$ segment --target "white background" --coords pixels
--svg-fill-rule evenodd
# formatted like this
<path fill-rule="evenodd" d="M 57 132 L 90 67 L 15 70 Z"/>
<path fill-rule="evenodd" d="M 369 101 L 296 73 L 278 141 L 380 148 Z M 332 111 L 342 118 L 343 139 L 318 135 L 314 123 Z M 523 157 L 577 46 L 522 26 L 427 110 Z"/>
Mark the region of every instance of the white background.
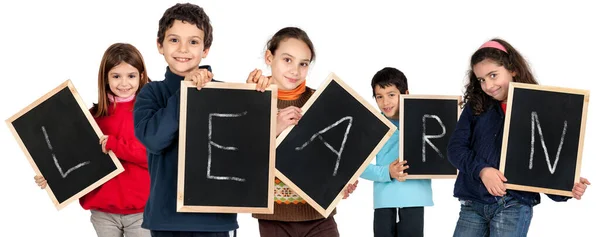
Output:
<path fill-rule="evenodd" d="M 214 42 L 205 64 L 212 64 L 215 78 L 231 82 L 243 82 L 252 68 L 266 68 L 263 57 L 266 41 L 283 26 L 298 26 L 305 29 L 315 44 L 317 57 L 308 77 L 308 85 L 315 89 L 330 72 L 334 72 L 362 96 L 374 105 L 371 95 L 370 80 L 375 72 L 385 66 L 397 67 L 408 75 L 410 94 L 432 94 L 461 95 L 470 56 L 482 43 L 494 37 L 505 38 L 528 59 L 541 84 L 591 90 L 581 174 L 592 181 L 582 201 L 571 200 L 566 203 L 555 203 L 543 195 L 541 204 L 535 207 L 529 236 L 597 236 L 600 176 L 597 171 L 599 165 L 598 128 L 598 58 L 600 54 L 598 30 L 599 15 L 591 3 L 578 1 L 553 1 L 558 3 L 524 3 L 520 1 L 421 1 L 417 3 L 383 2 L 371 0 L 353 3 L 322 1 L 273 1 L 269 2 L 247 1 L 194 1 L 205 8 L 214 26 Z M 152 2 L 148 1 L 1 1 L 0 10 L 2 91 L 0 117 L 5 120 L 67 79 L 71 79 L 87 105 L 91 106 L 97 97 L 97 72 L 103 52 L 113 42 L 128 42 L 137 47 L 145 57 L 151 79 L 163 80 L 166 63 L 155 47 L 158 20 L 173 1 Z M 20 236 L 96 236 L 88 215 L 76 202 L 57 212 L 47 194 L 35 185 L 33 170 L 6 126 L 0 126 L 0 142 L 3 164 L 0 168 L 2 232 L 15 231 Z M 350 198 L 340 202 L 336 218 L 341 236 L 372 236 L 372 183 L 361 179 L 358 188 Z M 459 203 L 452 195 L 454 180 L 433 180 L 435 206 L 425 209 L 425 236 L 451 236 L 458 216 Z M 257 222 L 247 214 L 240 214 L 238 218 L 240 225 L 239 236 L 258 236 Z"/>

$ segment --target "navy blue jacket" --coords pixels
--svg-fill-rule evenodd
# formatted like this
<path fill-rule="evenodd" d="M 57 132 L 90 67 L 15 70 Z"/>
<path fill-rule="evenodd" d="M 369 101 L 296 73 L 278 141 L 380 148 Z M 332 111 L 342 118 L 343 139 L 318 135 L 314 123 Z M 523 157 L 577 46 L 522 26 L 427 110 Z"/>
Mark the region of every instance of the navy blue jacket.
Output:
<path fill-rule="evenodd" d="M 494 101 L 484 112 L 479 115 L 475 115 L 469 103 L 464 108 L 458 121 L 456 128 L 451 137 L 447 149 L 448 160 L 459 170 L 459 174 L 455 183 L 454 192 L 454 197 L 461 199 L 475 201 L 480 203 L 489 204 L 496 203 L 496 197 L 489 194 L 485 186 L 481 180 L 479 174 L 483 168 L 488 167 L 499 169 L 500 158 L 503 136 L 503 130 L 505 115 L 498 101 Z M 533 206 L 540 203 L 540 197 L 539 193 L 511 190 L 507 190 L 507 194 L 517 198 L 521 203 Z M 568 197 L 553 195 L 546 195 L 554 201 L 567 201 Z"/>
<path fill-rule="evenodd" d="M 150 194 L 144 211 L 142 227 L 147 229 L 159 231 L 187 231 L 210 232 L 222 232 L 238 229 L 237 214 L 189 213 L 176 213 L 178 158 L 178 144 L 180 85 L 183 78 L 171 72 L 167 66 L 164 80 L 151 82 L 145 85 L 137 96 L 134 108 L 134 118 L 135 134 L 139 141 L 146 146 L 148 157 L 148 165 L 151 181 Z"/>

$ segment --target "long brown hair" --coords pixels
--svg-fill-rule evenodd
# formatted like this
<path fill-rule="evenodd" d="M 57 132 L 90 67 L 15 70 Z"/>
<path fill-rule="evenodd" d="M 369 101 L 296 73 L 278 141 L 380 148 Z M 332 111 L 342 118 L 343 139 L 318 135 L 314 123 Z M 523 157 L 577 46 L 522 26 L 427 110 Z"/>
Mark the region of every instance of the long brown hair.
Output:
<path fill-rule="evenodd" d="M 538 84 L 531 71 L 527 62 L 517 50 L 507 42 L 501 39 L 495 38 L 491 40 L 499 43 L 505 48 L 507 52 L 505 52 L 499 49 L 490 47 L 479 48 L 472 56 L 470 62 L 470 69 L 468 73 L 469 80 L 465 87 L 464 102 L 461 106 L 464 106 L 468 102 L 471 106 L 476 116 L 484 112 L 492 103 L 494 99 L 488 95 L 482 90 L 481 85 L 473 71 L 473 66 L 486 59 L 491 60 L 500 66 L 504 67 L 511 72 L 516 72 L 516 76 L 512 78 L 514 82 L 534 84 Z"/>
<path fill-rule="evenodd" d="M 98 103 L 94 105 L 92 110 L 95 117 L 107 116 L 109 101 L 107 93 L 111 93 L 108 82 L 108 72 L 114 67 L 124 62 L 136 68 L 140 72 L 139 81 L 139 86 L 136 95 L 138 94 L 141 89 L 149 80 L 145 64 L 141 53 L 133 45 L 125 43 L 115 43 L 106 50 L 101 61 L 98 76 Z"/>

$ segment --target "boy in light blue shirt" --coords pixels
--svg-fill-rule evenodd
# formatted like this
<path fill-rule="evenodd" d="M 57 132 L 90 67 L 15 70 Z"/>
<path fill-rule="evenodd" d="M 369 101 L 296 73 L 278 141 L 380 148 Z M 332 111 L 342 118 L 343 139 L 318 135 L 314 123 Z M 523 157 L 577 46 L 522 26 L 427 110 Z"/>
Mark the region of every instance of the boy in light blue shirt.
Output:
<path fill-rule="evenodd" d="M 370 164 L 360 177 L 373 181 L 374 217 L 374 237 L 392 237 L 423 236 L 424 218 L 424 206 L 433 206 L 431 179 L 415 179 L 405 180 L 406 172 L 401 172 L 409 168 L 405 161 L 399 162 L 399 132 L 397 129 L 376 156 L 376 164 Z M 386 67 L 376 73 L 371 82 L 374 97 L 380 110 L 394 124 L 399 128 L 399 104 L 400 94 L 409 94 L 406 76 L 396 68 Z"/>

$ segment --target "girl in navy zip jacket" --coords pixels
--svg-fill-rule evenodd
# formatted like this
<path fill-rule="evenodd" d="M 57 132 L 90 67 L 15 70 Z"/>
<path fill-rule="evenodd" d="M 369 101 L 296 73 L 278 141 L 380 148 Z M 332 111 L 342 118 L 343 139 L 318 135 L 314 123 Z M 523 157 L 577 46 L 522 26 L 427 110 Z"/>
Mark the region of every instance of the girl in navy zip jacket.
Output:
<path fill-rule="evenodd" d="M 510 190 L 506 190 L 504 184 L 507 180 L 498 169 L 499 165 L 502 142 L 504 119 L 509 86 L 509 82 L 516 82 L 538 84 L 532 74 L 526 61 L 511 45 L 500 39 L 494 39 L 483 44 L 471 57 L 471 69 L 469 73 L 469 81 L 466 87 L 464 108 L 456 128 L 451 137 L 448 147 L 448 157 L 451 163 L 460 171 L 455 184 L 454 196 L 460 199 L 461 209 L 455 230 L 454 236 L 466 237 L 471 236 L 526 236 L 532 217 L 532 207 L 541 202 L 539 193 Z M 580 199 L 589 184 L 588 179 L 582 178 L 572 188 L 573 197 Z M 562 196 L 546 195 L 554 201 L 565 201 L 569 198 Z"/>

